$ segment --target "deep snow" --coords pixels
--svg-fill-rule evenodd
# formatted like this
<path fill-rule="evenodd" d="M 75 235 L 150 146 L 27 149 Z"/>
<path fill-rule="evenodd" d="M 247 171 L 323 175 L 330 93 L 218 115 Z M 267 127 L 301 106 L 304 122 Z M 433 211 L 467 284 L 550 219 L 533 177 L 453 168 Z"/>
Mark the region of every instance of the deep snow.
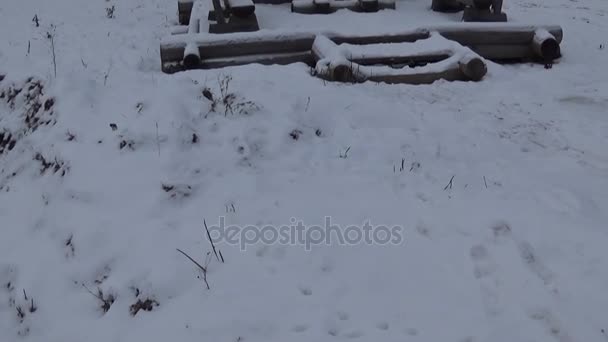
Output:
<path fill-rule="evenodd" d="M 512 21 L 562 24 L 564 31 L 563 58 L 549 70 L 540 65 L 489 65 L 489 73 L 481 83 L 439 82 L 429 86 L 332 84 L 310 77 L 307 66 L 250 66 L 162 75 L 157 47 L 176 21 L 176 0 L 75 1 L 7 0 L 0 2 L 0 73 L 7 76 L 0 84 L 0 130 L 16 137 L 13 149 L 0 155 L 0 341 L 102 342 L 113 341 L 329 341 L 337 339 L 396 341 L 512 342 L 517 341 L 608 342 L 608 232 L 608 68 L 608 2 L 601 0 L 505 0 L 505 10 Z M 211 291 L 206 289 L 195 266 L 175 250 L 179 248 L 201 262 L 210 248 L 202 223 L 216 224 L 222 216 L 231 224 L 284 225 L 294 217 L 308 225 L 322 224 L 326 215 L 341 226 L 365 223 L 403 226 L 403 242 L 398 245 L 314 246 L 310 252 L 302 246 L 256 244 L 243 251 L 236 246 L 219 245 L 226 262 L 211 261 L 207 270 Z M 438 15 L 427 10 L 431 0 L 398 1 L 398 10 L 372 14 L 336 13 L 329 16 L 287 15 L 288 6 L 257 6 L 260 25 L 269 28 L 393 28 L 428 20 L 456 20 L 458 15 Z M 247 113 L 225 114 L 221 103 L 214 113 L 202 92 L 207 86 L 217 98 L 222 78 L 232 76 L 229 88 Z M 131 317 L 128 308 L 138 300 L 153 299 L 160 305 Z M 86 288 L 116 297 L 107 314 Z M 37 129 L 25 120 L 32 102 L 41 102 Z M 52 24 L 58 73 L 54 76 L 49 38 Z M 24 88 L 21 92 L 8 102 L 9 89 Z M 36 87 L 26 90 L 39 79 L 43 94 L 35 95 Z M 115 5 L 114 18 L 106 18 L 106 8 Z M 28 312 L 33 297 L 36 311 Z M 37 14 L 40 28 L 31 20 Z"/>

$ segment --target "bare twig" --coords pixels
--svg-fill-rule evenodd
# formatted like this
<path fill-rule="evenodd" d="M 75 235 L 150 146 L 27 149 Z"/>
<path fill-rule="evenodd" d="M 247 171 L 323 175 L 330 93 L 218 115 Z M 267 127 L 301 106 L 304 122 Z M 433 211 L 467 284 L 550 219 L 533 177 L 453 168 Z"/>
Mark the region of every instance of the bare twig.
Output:
<path fill-rule="evenodd" d="M 453 185 L 453 181 L 455 176 L 452 176 L 449 182 L 445 187 L 444 190 L 446 190 L 451 189 Z"/>
<path fill-rule="evenodd" d="M 213 251 L 214 254 L 217 260 L 220 261 L 220 259 L 217 252 L 215 245 L 212 239 L 207 225 L 205 219 L 204 222 L 204 226 L 206 230 L 207 236 L 211 244 Z"/>
<path fill-rule="evenodd" d="M 46 38 L 50 41 L 51 46 L 52 60 L 54 71 L 54 76 L 57 77 L 57 65 L 56 61 L 55 44 L 55 40 L 54 42 L 55 36 L 55 26 L 51 24 L 51 30 L 47 32 Z"/>
<path fill-rule="evenodd" d="M 104 76 L 104 86 L 106 86 L 107 82 L 107 80 L 111 71 L 113 65 L 113 61 L 111 60 L 107 71 Z"/>
<path fill-rule="evenodd" d="M 161 153 L 160 151 L 160 147 L 159 132 L 158 122 L 156 122 L 156 136 L 158 152 L 159 158 Z"/>
<path fill-rule="evenodd" d="M 488 188 L 487 181 L 486 183 L 486 178 L 487 177 L 483 176 L 484 184 L 485 184 L 485 188 Z"/>
<path fill-rule="evenodd" d="M 348 152 L 349 152 L 351 148 L 350 146 L 343 152 L 345 153 L 341 153 L 339 157 L 343 159 L 346 159 L 348 156 Z"/>
<path fill-rule="evenodd" d="M 187 254 L 181 250 L 179 249 L 176 250 L 179 252 L 187 258 L 197 266 L 202 272 L 203 276 L 203 280 L 205 283 L 208 290 L 210 289 L 210 287 L 207 281 L 207 268 L 201 265 Z"/>

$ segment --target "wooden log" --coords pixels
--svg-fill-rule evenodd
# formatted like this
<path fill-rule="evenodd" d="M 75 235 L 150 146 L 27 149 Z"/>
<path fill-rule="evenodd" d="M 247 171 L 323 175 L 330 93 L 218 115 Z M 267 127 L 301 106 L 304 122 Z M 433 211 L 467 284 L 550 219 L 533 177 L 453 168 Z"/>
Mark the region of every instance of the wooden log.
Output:
<path fill-rule="evenodd" d="M 302 51 L 300 52 L 281 53 L 271 54 L 248 55 L 235 57 L 217 58 L 203 60 L 201 66 L 202 69 L 211 69 L 252 64 L 273 65 L 286 65 L 296 63 L 304 63 L 310 65 L 314 62 L 310 51 Z"/>
<path fill-rule="evenodd" d="M 380 5 L 378 0 L 358 0 L 359 6 L 360 9 L 364 12 L 376 12 L 380 9 Z"/>
<path fill-rule="evenodd" d="M 457 42 L 463 45 L 490 45 L 494 44 L 507 45 L 513 44 L 514 45 L 527 44 L 531 43 L 537 29 L 541 28 L 546 30 L 552 34 L 556 39 L 560 43 L 563 36 L 562 28 L 558 26 L 546 26 L 542 27 L 534 26 L 518 26 L 506 24 L 502 26 L 498 24 L 480 23 L 470 26 L 452 27 L 454 26 L 436 27 L 436 31 L 446 38 Z"/>
<path fill-rule="evenodd" d="M 473 81 L 479 81 L 486 75 L 487 71 L 487 67 L 485 63 L 482 59 L 475 55 L 468 55 L 459 60 L 459 68 L 462 73 L 469 79 Z"/>
<path fill-rule="evenodd" d="M 551 61 L 560 57 L 561 55 L 560 46 L 555 37 L 551 33 L 544 29 L 540 29 L 535 32 L 532 42 L 532 46 L 533 50 L 538 57 L 545 61 Z"/>
<path fill-rule="evenodd" d="M 504 13 L 497 13 L 488 9 L 480 9 L 471 7 L 466 7 L 463 13 L 462 21 L 467 22 L 507 22 L 507 15 Z"/>
<path fill-rule="evenodd" d="M 313 6 L 310 7 L 312 7 L 314 12 L 317 13 L 330 13 L 332 12 L 330 0 L 313 0 Z M 293 8 L 292 6 L 292 10 L 293 12 Z"/>
<path fill-rule="evenodd" d="M 197 45 L 193 43 L 189 43 L 188 45 L 187 43 L 184 53 L 183 64 L 186 69 L 193 69 L 198 67 L 201 63 L 201 59 L 198 47 Z"/>
<path fill-rule="evenodd" d="M 517 45 L 515 44 L 506 45 L 494 44 L 483 44 L 481 45 L 476 45 L 468 46 L 470 49 L 479 55 L 487 59 L 499 62 L 504 61 L 510 61 L 533 60 L 537 57 L 530 44 L 521 44 Z"/>
<path fill-rule="evenodd" d="M 255 5 L 252 0 L 225 0 L 227 6 L 226 7 L 230 9 L 231 14 L 241 18 L 245 18 L 249 16 L 255 12 Z"/>

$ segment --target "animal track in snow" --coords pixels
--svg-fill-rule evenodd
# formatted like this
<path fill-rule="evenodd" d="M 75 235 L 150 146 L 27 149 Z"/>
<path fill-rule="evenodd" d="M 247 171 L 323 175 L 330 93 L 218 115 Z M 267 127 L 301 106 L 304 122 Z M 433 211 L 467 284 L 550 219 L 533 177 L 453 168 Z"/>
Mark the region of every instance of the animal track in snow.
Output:
<path fill-rule="evenodd" d="M 305 295 L 303 296 L 308 296 L 312 295 L 312 289 L 311 289 L 308 287 L 300 287 L 299 289 L 301 294 Z"/>
<path fill-rule="evenodd" d="M 500 283 L 495 275 L 497 266 L 491 257 L 486 247 L 482 245 L 473 245 L 470 250 L 470 257 L 473 264 L 473 272 L 475 277 L 479 282 L 482 295 L 482 299 L 485 312 L 490 316 L 494 316 L 499 315 L 502 311 L 502 305 L 500 302 L 500 297 L 498 287 Z"/>
<path fill-rule="evenodd" d="M 307 331 L 309 328 L 309 326 L 305 324 L 297 324 L 291 329 L 294 333 L 295 332 L 299 333 Z"/>
<path fill-rule="evenodd" d="M 535 309 L 528 312 L 529 317 L 534 320 L 539 322 L 547 331 L 549 334 L 559 342 L 571 342 L 573 341 L 569 334 L 565 331 L 558 319 L 555 317 L 551 311 L 544 309 Z"/>
<path fill-rule="evenodd" d="M 385 331 L 389 329 L 389 323 L 387 322 L 380 322 L 376 324 L 376 328 L 380 330 L 384 330 Z"/>

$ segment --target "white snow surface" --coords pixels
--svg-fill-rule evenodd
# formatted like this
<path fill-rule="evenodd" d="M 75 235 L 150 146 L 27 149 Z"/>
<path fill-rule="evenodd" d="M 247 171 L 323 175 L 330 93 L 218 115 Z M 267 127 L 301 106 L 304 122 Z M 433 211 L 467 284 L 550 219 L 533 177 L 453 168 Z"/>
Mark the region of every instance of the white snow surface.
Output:
<path fill-rule="evenodd" d="M 0 341 L 90 342 L 149 341 L 328 341 L 513 342 L 517 341 L 608 342 L 608 71 L 608 3 L 604 0 L 506 0 L 504 8 L 513 22 L 563 25 L 562 59 L 549 70 L 540 65 L 489 65 L 488 75 L 479 83 L 437 81 L 434 85 L 333 84 L 311 77 L 307 65 L 247 66 L 166 75 L 160 72 L 158 45 L 176 23 L 176 0 L 1 0 L 0 5 L 0 74 L 7 75 L 0 83 L 0 131 L 16 137 L 12 150 L 0 154 Z M 211 249 L 202 221 L 213 225 L 223 216 L 230 225 L 286 225 L 293 217 L 307 225 L 323 224 L 326 215 L 340 227 L 365 223 L 403 226 L 403 242 L 397 245 L 316 245 L 309 251 L 300 245 L 257 243 L 242 251 L 238 246 L 218 244 L 226 263 L 213 260 L 208 264 L 208 291 L 196 266 L 175 250 L 180 248 L 201 263 Z M 457 21 L 460 14 L 431 13 L 429 0 L 409 0 L 397 2 L 397 10 L 365 15 L 344 11 L 329 15 L 294 15 L 287 6 L 257 5 L 256 12 L 262 28 L 365 30 L 371 28 L 393 29 Z M 220 94 L 218 78 L 232 76 L 229 89 L 246 113 L 227 113 L 220 102 L 214 112 L 202 92 L 206 86 L 216 97 Z M 34 130 L 24 119 L 33 102 L 48 103 L 34 114 L 43 125 Z M 86 287 L 117 298 L 106 313 Z M 159 305 L 131 316 L 129 309 L 137 300 L 154 299 Z M 56 77 L 47 32 L 52 32 L 56 58 Z M 42 94 L 36 94 L 35 80 L 41 80 Z M 16 97 L 8 90 L 26 86 Z M 106 8 L 114 6 L 113 18 L 108 18 Z"/>

